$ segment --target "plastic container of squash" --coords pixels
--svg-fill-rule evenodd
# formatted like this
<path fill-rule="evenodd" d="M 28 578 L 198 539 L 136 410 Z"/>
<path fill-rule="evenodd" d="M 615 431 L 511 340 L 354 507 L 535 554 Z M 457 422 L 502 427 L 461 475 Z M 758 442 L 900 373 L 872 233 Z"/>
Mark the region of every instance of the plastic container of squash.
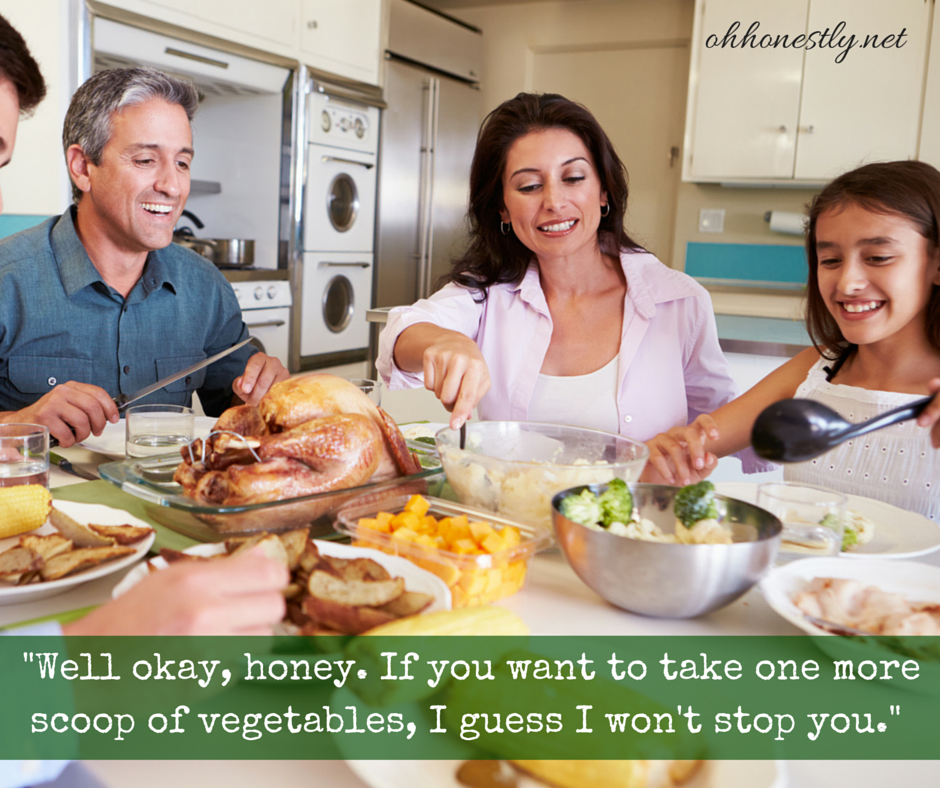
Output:
<path fill-rule="evenodd" d="M 520 590 L 524 584 L 530 562 L 536 553 L 551 546 L 554 540 L 551 529 L 507 519 L 484 510 L 429 496 L 423 496 L 430 506 L 426 514 L 438 520 L 466 518 L 466 524 L 486 522 L 497 534 L 509 525 L 517 530 L 520 538 L 518 544 L 506 549 L 480 553 L 461 552 L 397 537 L 361 523 L 363 519 L 374 520 L 381 511 L 396 515 L 403 513 L 412 496 L 404 495 L 394 499 L 385 499 L 381 504 L 344 506 L 336 514 L 335 530 L 351 537 L 353 544 L 404 557 L 441 578 L 451 590 L 454 607 L 470 607 L 488 604 L 510 596 Z"/>

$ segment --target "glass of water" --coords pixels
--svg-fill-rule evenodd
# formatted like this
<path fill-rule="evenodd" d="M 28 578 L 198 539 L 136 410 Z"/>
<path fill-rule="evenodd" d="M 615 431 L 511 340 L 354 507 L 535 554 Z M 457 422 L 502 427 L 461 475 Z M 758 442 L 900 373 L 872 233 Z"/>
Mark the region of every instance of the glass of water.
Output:
<path fill-rule="evenodd" d="M 141 405 L 129 408 L 126 413 L 126 456 L 130 458 L 139 458 L 165 454 L 177 451 L 182 446 L 192 442 L 194 435 L 195 416 L 192 408 L 175 405 Z"/>
<path fill-rule="evenodd" d="M 761 483 L 758 488 L 757 505 L 777 516 L 783 524 L 782 540 L 778 554 L 778 563 L 802 557 L 836 555 L 840 553 L 842 545 L 846 497 L 838 492 L 819 486 L 786 482 Z"/>
<path fill-rule="evenodd" d="M 0 487 L 30 484 L 37 484 L 48 488 L 49 476 L 49 433 L 46 427 L 33 424 L 1 424 L 0 429 Z"/>
<path fill-rule="evenodd" d="M 378 407 L 381 403 L 381 395 L 382 385 L 380 381 L 367 379 L 349 379 L 349 382 L 356 386 L 367 395 L 372 402 Z"/>

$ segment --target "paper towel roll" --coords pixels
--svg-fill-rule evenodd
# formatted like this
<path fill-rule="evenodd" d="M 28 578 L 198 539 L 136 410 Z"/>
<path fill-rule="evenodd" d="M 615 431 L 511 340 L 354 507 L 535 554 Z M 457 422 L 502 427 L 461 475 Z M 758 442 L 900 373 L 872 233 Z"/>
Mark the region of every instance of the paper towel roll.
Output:
<path fill-rule="evenodd" d="M 804 235 L 804 218 L 803 214 L 790 212 L 770 211 L 767 216 L 771 231 L 784 234 Z"/>

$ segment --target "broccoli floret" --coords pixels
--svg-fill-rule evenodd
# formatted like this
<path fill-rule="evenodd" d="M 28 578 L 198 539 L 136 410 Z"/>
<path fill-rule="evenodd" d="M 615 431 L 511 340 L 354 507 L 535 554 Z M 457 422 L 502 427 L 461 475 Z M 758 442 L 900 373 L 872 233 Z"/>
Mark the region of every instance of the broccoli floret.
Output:
<path fill-rule="evenodd" d="M 714 483 L 704 480 L 699 483 L 682 487 L 676 495 L 674 503 L 674 512 L 681 523 L 689 528 L 701 520 L 718 518 L 718 509 L 714 498 L 715 492 Z"/>
<path fill-rule="evenodd" d="M 598 497 L 601 511 L 601 523 L 604 527 L 608 527 L 614 522 L 629 524 L 633 519 L 633 497 L 626 483 L 622 479 L 616 478 L 609 482 L 607 490 Z"/>
<path fill-rule="evenodd" d="M 842 541 L 842 551 L 846 551 L 858 543 L 857 533 L 852 528 L 845 528 Z"/>
<path fill-rule="evenodd" d="M 819 525 L 830 529 L 837 530 L 839 525 L 839 519 L 834 513 L 827 513 L 819 523 Z"/>
<path fill-rule="evenodd" d="M 585 489 L 580 494 L 568 496 L 561 500 L 560 510 L 563 515 L 574 522 L 585 525 L 594 524 L 601 522 L 601 506 L 596 495 L 589 489 Z"/>

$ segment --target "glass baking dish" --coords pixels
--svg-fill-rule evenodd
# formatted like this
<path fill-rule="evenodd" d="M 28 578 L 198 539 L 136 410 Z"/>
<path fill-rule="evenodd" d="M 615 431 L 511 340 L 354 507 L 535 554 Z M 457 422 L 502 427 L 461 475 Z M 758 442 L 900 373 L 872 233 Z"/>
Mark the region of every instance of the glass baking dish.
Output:
<path fill-rule="evenodd" d="M 336 530 L 351 537 L 355 546 L 374 548 L 386 553 L 403 557 L 440 577 L 450 587 L 454 607 L 468 607 L 488 604 L 516 593 L 524 585 L 529 563 L 536 553 L 553 545 L 552 531 L 542 526 L 507 519 L 490 512 L 434 497 L 424 496 L 429 506 L 426 514 L 438 519 L 462 519 L 469 529 L 475 523 L 488 523 L 498 535 L 506 527 L 514 528 L 519 537 L 512 547 L 484 553 L 463 553 L 433 546 L 426 540 L 402 539 L 368 525 L 381 511 L 395 515 L 403 512 L 412 497 L 400 490 L 398 495 L 375 501 L 350 501 L 336 513 Z"/>
<path fill-rule="evenodd" d="M 404 494 L 438 493 L 444 480 L 440 459 L 427 453 L 419 455 L 422 471 L 395 479 L 285 500 L 234 506 L 219 506 L 203 504 L 185 496 L 180 485 L 173 481 L 173 475 L 180 462 L 179 452 L 166 455 L 105 463 L 98 468 L 101 477 L 128 493 L 146 501 L 145 509 L 148 516 L 166 527 L 202 542 L 220 541 L 232 535 L 263 531 L 279 531 L 311 526 L 311 536 L 333 535 L 334 512 L 343 504 L 354 503 L 381 505 L 384 500 Z"/>

